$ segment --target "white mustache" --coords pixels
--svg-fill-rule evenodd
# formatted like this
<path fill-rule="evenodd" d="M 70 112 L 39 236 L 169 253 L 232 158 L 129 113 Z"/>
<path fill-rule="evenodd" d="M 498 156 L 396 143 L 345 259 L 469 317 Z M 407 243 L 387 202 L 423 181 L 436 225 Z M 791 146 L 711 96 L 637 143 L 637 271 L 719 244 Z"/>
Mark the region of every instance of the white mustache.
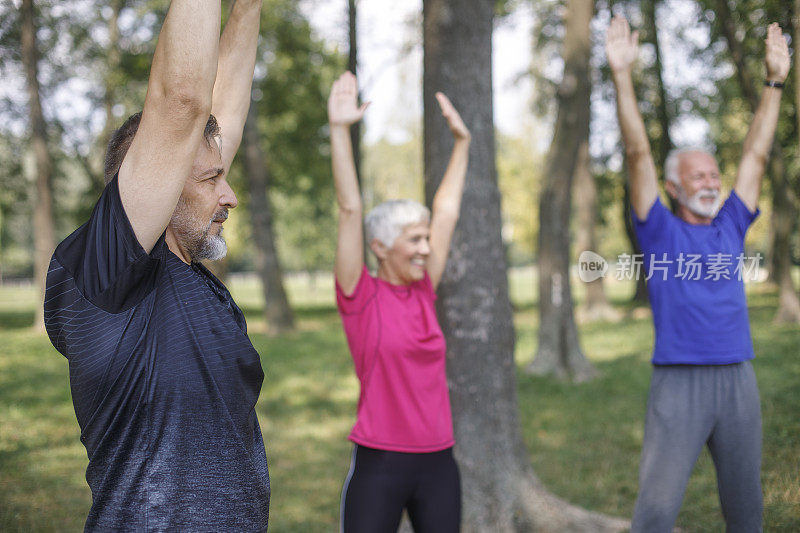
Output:
<path fill-rule="evenodd" d="M 701 198 L 709 198 L 716 199 L 719 195 L 719 191 L 718 191 L 711 189 L 704 189 L 695 194 Z"/>

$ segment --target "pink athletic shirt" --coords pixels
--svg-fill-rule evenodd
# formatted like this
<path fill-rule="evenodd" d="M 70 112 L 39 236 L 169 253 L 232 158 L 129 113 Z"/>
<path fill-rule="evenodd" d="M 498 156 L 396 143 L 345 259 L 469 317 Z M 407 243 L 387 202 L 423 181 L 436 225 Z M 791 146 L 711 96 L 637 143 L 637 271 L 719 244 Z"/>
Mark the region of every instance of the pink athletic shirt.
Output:
<path fill-rule="evenodd" d="M 391 451 L 424 453 L 439 451 L 453 446 L 454 442 L 449 397 L 445 369 L 446 343 L 435 313 L 434 303 L 436 296 L 427 271 L 423 279 L 406 286 L 397 286 L 372 276 L 365 266 L 353 294 L 347 297 L 336 282 L 337 303 L 360 385 L 356 424 L 348 437 L 351 441 L 367 447 Z"/>

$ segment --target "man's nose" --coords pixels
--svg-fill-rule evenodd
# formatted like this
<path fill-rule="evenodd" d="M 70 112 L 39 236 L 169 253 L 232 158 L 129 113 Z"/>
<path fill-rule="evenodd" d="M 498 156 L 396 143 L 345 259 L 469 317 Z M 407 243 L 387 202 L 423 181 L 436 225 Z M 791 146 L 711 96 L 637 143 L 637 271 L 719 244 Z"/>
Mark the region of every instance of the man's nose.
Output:
<path fill-rule="evenodd" d="M 713 189 L 717 189 L 720 185 L 720 181 L 719 177 L 714 174 L 705 174 L 704 184 L 703 182 L 705 188 Z"/>
<path fill-rule="evenodd" d="M 221 185 L 223 187 L 219 202 L 221 205 L 231 209 L 236 207 L 238 204 L 238 200 L 235 193 L 226 180 L 222 180 Z"/>

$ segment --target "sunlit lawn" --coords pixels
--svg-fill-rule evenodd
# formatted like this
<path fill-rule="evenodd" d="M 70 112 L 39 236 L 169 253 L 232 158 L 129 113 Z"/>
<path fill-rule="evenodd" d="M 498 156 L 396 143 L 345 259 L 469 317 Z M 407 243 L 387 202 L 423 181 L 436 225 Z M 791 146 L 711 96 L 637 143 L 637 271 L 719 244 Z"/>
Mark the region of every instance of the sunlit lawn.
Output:
<path fill-rule="evenodd" d="M 297 311 L 298 331 L 276 338 L 265 337 L 258 284 L 252 279 L 232 279 L 232 292 L 248 317 L 252 340 L 261 354 L 266 376 L 258 411 L 267 446 L 272 482 L 270 531 L 337 531 L 340 489 L 349 465 L 351 445 L 345 439 L 354 417 L 357 385 L 333 303 L 330 276 L 321 276 L 313 287 L 303 276 L 288 279 L 288 291 Z M 523 432 L 534 467 L 543 482 L 559 496 L 590 509 L 630 517 L 636 494 L 638 461 L 650 367 L 648 360 L 653 337 L 650 318 L 626 319 L 617 324 L 599 323 L 581 326 L 583 347 L 600 371 L 600 377 L 589 383 L 575 385 L 520 374 L 518 385 Z M 83 477 L 87 461 L 70 400 L 66 361 L 52 348 L 46 337 L 32 334 L 27 327 L 33 316 L 34 296 L 30 289 L 1 287 L 0 296 L 0 531 L 80 531 L 91 497 Z M 800 328 L 770 324 L 777 297 L 759 285 L 749 295 L 764 424 L 763 481 L 766 531 L 800 531 Z M 704 452 L 690 482 L 678 524 L 690 531 L 723 531 L 712 464 Z M 537 313 L 533 278 L 529 271 L 518 271 L 510 277 L 516 310 L 517 361 L 521 368 L 532 358 L 536 342 Z M 617 284 L 608 287 L 616 306 L 624 312 L 631 286 Z"/>

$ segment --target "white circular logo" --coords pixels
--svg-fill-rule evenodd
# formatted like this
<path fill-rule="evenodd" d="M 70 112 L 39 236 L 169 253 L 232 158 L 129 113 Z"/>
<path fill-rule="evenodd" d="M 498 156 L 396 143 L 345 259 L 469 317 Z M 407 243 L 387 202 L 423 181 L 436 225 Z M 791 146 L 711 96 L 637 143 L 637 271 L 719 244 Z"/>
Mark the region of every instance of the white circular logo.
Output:
<path fill-rule="evenodd" d="M 580 279 L 586 283 L 594 281 L 605 276 L 609 268 L 607 261 L 601 256 L 594 252 L 586 250 L 580 254 L 578 262 L 578 270 Z"/>

